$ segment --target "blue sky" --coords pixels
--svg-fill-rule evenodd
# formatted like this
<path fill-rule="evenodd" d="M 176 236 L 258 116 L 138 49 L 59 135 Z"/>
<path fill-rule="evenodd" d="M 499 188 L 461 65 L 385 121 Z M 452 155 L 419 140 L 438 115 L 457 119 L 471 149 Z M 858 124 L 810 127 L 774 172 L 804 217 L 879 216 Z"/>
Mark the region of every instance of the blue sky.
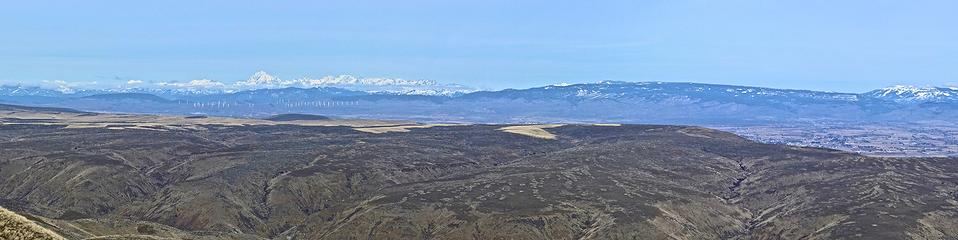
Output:
<path fill-rule="evenodd" d="M 118 84 L 133 79 L 148 81 L 186 81 L 205 78 L 228 82 L 243 79 L 261 69 L 283 78 L 351 74 L 360 76 L 423 79 L 468 85 L 486 89 L 521 88 L 558 83 L 594 82 L 599 80 L 696 82 L 856 92 L 898 84 L 948 86 L 958 82 L 958 1 L 549 1 L 220 1 L 15 1 L 5 2 L 0 10 L 0 82 L 29 84 L 53 80 Z"/>

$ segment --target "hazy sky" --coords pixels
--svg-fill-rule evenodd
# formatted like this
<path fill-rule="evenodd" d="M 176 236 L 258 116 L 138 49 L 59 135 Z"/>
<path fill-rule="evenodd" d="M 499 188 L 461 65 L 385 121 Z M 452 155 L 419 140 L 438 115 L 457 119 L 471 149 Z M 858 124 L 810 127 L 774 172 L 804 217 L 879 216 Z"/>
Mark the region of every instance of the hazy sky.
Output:
<path fill-rule="evenodd" d="M 44 79 L 77 82 L 121 83 L 133 78 L 148 81 L 185 81 L 204 78 L 225 81 L 245 79 L 256 70 L 265 70 L 283 78 L 348 74 L 370 77 L 393 77 L 463 84 L 489 89 L 530 87 L 558 83 L 596 82 L 601 80 L 698 82 L 856 92 L 897 84 L 944 86 L 958 84 L 958 1 L 765 1 L 675 1 L 335 1 L 151 1 L 5 1 L 0 8 L 0 82 L 36 83 Z"/>

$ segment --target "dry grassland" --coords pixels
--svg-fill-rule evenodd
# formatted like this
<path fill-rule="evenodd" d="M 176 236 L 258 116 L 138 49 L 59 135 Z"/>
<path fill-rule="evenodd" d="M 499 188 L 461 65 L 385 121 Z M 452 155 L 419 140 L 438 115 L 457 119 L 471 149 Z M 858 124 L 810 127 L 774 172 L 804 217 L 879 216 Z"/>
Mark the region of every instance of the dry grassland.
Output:
<path fill-rule="evenodd" d="M 539 125 L 531 125 L 509 126 L 496 129 L 505 132 L 523 135 L 537 138 L 546 139 L 555 139 L 557 136 L 543 129 L 560 127 L 564 125 L 562 124 L 543 124 Z"/>

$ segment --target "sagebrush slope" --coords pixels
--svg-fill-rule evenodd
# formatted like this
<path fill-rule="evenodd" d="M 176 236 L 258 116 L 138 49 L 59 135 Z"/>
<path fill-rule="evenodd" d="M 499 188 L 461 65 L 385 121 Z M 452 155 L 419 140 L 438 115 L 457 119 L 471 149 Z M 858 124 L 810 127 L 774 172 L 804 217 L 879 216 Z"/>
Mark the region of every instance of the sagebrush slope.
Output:
<path fill-rule="evenodd" d="M 3 201 L 36 215 L 47 217 L 69 237 L 79 238 L 110 235 L 249 239 L 272 238 L 315 239 L 382 238 L 459 239 L 691 239 L 714 238 L 749 239 L 817 239 L 855 237 L 882 239 L 954 237 L 958 166 L 952 158 L 872 158 L 833 150 L 758 144 L 728 133 L 703 128 L 654 125 L 557 125 L 539 129 L 555 136 L 552 140 L 501 131 L 503 125 L 443 125 L 377 133 L 360 131 L 347 126 L 249 125 L 207 125 L 162 131 L 124 128 L 69 128 L 54 124 L 18 124 L 0 125 L 0 193 Z"/>

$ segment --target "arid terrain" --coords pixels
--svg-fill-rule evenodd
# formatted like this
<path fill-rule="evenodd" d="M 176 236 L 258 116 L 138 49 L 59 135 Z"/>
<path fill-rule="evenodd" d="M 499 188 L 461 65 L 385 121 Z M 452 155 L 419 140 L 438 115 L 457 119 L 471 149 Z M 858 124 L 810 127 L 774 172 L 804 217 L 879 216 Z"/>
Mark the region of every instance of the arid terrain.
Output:
<path fill-rule="evenodd" d="M 730 133 L 705 128 L 660 125 L 576 124 L 510 125 L 419 124 L 411 122 L 337 119 L 299 116 L 278 121 L 197 116 L 163 116 L 90 113 L 61 109 L 0 106 L 0 206 L 13 212 L 18 225 L 73 239 L 624 239 L 958 239 L 958 158 L 877 158 L 837 150 L 758 143 Z"/>

